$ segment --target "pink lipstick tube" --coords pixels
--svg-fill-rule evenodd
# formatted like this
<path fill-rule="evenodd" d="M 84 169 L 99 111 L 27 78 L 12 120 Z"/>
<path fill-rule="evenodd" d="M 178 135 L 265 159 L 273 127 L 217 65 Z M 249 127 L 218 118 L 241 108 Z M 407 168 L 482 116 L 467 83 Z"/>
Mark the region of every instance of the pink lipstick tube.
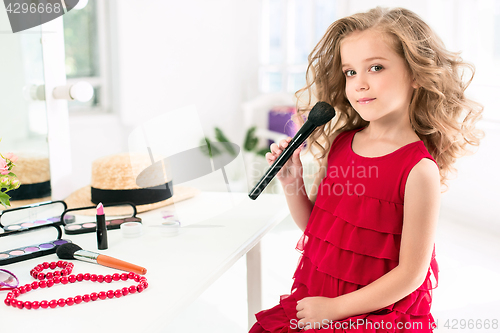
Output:
<path fill-rule="evenodd" d="M 104 213 L 104 209 L 102 203 L 99 203 L 97 206 L 96 222 L 97 222 L 96 228 L 98 249 L 103 250 L 108 249 L 107 233 L 105 217 Z"/>

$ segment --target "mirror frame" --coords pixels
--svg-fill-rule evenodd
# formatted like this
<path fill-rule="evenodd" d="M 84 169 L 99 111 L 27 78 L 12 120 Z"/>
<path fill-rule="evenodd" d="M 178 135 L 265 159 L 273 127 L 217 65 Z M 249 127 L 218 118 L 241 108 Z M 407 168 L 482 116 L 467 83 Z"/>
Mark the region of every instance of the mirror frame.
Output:
<path fill-rule="evenodd" d="M 66 85 L 65 60 L 64 35 L 63 28 L 63 21 L 62 16 L 41 25 L 41 29 L 42 35 L 41 39 L 43 56 L 43 61 L 45 81 L 45 93 L 48 128 L 48 139 L 50 171 L 52 194 L 52 200 L 62 200 L 68 196 L 73 190 L 72 185 L 72 170 L 70 137 L 68 107 L 66 100 L 58 100 L 53 97 L 52 92 L 55 87 Z"/>

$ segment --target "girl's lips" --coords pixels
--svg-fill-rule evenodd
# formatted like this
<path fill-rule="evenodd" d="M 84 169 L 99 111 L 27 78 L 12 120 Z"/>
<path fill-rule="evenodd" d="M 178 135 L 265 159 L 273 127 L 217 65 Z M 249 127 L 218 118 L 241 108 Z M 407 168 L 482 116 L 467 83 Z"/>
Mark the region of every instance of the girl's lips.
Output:
<path fill-rule="evenodd" d="M 367 104 L 376 99 L 374 98 L 362 98 L 364 99 L 359 99 L 358 102 L 360 104 Z"/>

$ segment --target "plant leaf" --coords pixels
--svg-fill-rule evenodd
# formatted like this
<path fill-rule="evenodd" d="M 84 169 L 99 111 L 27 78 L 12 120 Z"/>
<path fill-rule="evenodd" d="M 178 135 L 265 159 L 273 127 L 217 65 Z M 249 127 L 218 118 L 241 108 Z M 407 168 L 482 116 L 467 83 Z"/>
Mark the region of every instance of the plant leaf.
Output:
<path fill-rule="evenodd" d="M 220 128 L 216 127 L 215 128 L 215 133 L 216 139 L 220 142 L 229 142 L 229 141 L 224 134 Z"/>
<path fill-rule="evenodd" d="M 220 149 L 213 145 L 208 137 L 203 138 L 205 139 L 201 139 L 200 146 L 201 151 L 206 155 L 212 158 L 218 155 L 220 155 Z"/>
<path fill-rule="evenodd" d="M 266 153 L 270 152 L 270 149 L 268 148 L 263 148 L 259 150 L 256 153 L 257 155 L 265 157 Z"/>
<path fill-rule="evenodd" d="M 217 146 L 210 144 L 209 148 L 210 146 L 211 155 L 209 156 L 213 157 L 217 156 L 221 154 L 221 152 L 219 148 L 217 148 Z"/>
<path fill-rule="evenodd" d="M 249 152 L 254 150 L 258 144 L 259 140 L 255 135 L 256 127 L 254 126 L 247 130 L 246 137 L 244 143 L 244 149 Z"/>
<path fill-rule="evenodd" d="M 211 157 L 210 140 L 206 137 L 202 139 L 201 139 L 200 143 L 200 147 L 199 147 L 203 154 L 207 155 L 207 156 Z"/>
<path fill-rule="evenodd" d="M 231 143 L 223 133 L 221 129 L 217 127 L 215 127 L 215 133 L 216 139 L 220 142 L 226 142 Z M 233 156 L 236 156 L 237 154 L 233 147 L 230 145 L 224 145 L 224 146 L 229 153 Z"/>
<path fill-rule="evenodd" d="M 0 202 L 5 208 L 9 208 L 7 207 L 10 206 L 10 196 L 5 193 L 0 191 Z"/>

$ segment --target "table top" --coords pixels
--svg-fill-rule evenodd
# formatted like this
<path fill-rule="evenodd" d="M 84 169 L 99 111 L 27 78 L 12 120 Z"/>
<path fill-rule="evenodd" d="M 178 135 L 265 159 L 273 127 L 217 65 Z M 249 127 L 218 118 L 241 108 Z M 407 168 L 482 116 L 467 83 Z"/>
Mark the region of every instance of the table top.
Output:
<path fill-rule="evenodd" d="M 0 315 L 2 319 L 2 332 L 53 332 L 60 329 L 67 329 L 73 332 L 105 331 L 122 332 L 142 331 L 147 332 L 157 332 L 167 327 L 170 321 L 257 243 L 273 227 L 285 218 L 289 212 L 284 195 L 263 194 L 255 201 L 249 199 L 246 193 L 203 192 L 194 198 L 155 210 L 139 214 L 143 221 L 143 235 L 136 238 L 124 238 L 120 230 L 108 231 L 108 250 L 98 251 L 95 233 L 62 236 L 86 250 L 108 255 L 147 268 L 148 289 L 139 294 L 51 309 L 21 310 L 3 305 L 7 291 L 0 291 Z M 27 301 L 59 299 L 101 291 L 114 290 L 136 284 L 129 281 L 102 283 L 84 281 L 65 285 L 56 285 L 49 289 L 41 289 L 19 296 L 19 300 Z M 1 267 L 11 271 L 18 276 L 21 286 L 34 281 L 28 272 L 39 263 L 60 260 L 53 254 Z M 72 273 L 110 274 L 123 272 L 91 263 L 73 260 L 75 267 Z M 176 234 L 166 233 L 159 226 L 164 219 L 165 212 L 175 212 L 182 224 Z"/>

